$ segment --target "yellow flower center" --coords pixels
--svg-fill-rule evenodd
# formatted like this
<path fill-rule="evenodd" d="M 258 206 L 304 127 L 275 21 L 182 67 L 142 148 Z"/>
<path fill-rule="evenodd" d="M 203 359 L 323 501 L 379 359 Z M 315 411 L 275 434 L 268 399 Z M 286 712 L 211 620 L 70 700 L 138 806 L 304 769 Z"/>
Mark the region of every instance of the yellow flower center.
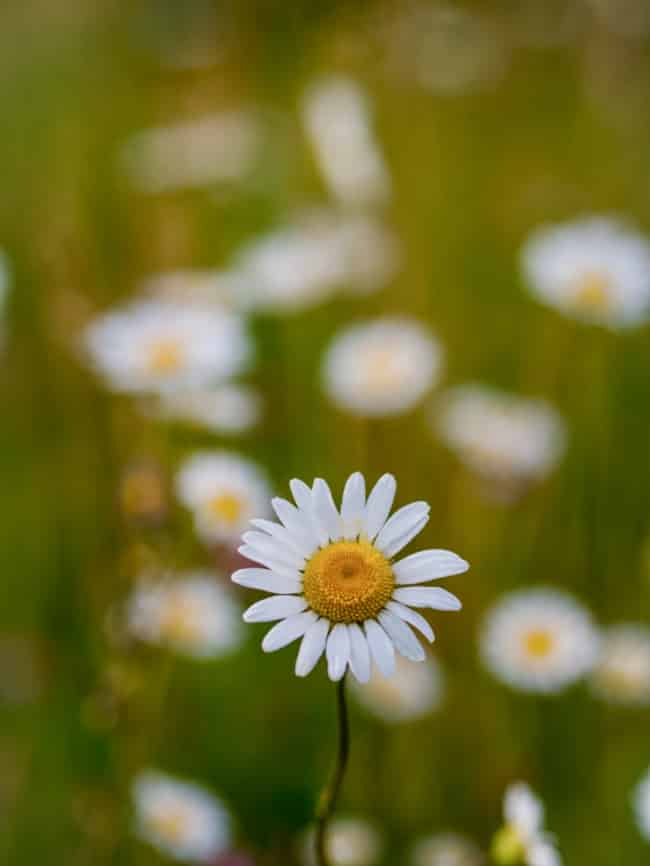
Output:
<path fill-rule="evenodd" d="M 244 506 L 242 500 L 238 495 L 231 493 L 223 493 L 209 500 L 208 507 L 209 512 L 216 518 L 228 524 L 236 524 L 241 520 Z"/>
<path fill-rule="evenodd" d="M 149 820 L 152 828 L 160 837 L 173 844 L 182 841 L 187 831 L 187 816 L 184 811 L 169 807 L 152 815 Z"/>
<path fill-rule="evenodd" d="M 310 559 L 304 571 L 303 593 L 311 608 L 320 615 L 334 622 L 357 622 L 376 617 L 391 597 L 394 586 L 394 578 L 390 562 L 366 540 L 335 542 L 320 550 Z"/>
<path fill-rule="evenodd" d="M 541 628 L 536 628 L 529 631 L 524 635 L 523 642 L 525 651 L 528 656 L 537 659 L 543 659 L 549 656 L 555 648 L 555 640 L 552 634 L 548 630 Z"/>
<path fill-rule="evenodd" d="M 514 826 L 510 825 L 506 825 L 495 834 L 492 844 L 492 856 L 495 862 L 501 866 L 514 866 L 523 862 L 526 853 L 524 845 L 518 832 Z"/>
<path fill-rule="evenodd" d="M 610 281 L 606 274 L 595 271 L 584 274 L 577 283 L 574 299 L 575 306 L 588 312 L 606 312 L 610 305 Z"/>
<path fill-rule="evenodd" d="M 149 348 L 148 361 L 150 370 L 156 374 L 170 374 L 179 370 L 184 362 L 184 353 L 182 345 L 178 341 L 171 339 L 162 339 L 153 343 Z"/>
<path fill-rule="evenodd" d="M 365 369 L 367 385 L 371 391 L 382 391 L 398 387 L 402 379 L 400 367 L 396 360 L 395 352 L 387 348 L 370 351 L 365 362 Z"/>

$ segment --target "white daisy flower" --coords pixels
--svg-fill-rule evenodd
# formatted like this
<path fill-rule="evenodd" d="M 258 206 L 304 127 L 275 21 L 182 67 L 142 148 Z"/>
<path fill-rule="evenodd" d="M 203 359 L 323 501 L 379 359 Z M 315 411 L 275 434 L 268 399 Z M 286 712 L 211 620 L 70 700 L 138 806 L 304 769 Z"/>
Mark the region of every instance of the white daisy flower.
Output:
<path fill-rule="evenodd" d="M 544 401 L 523 398 L 481 385 L 469 384 L 450 389 L 437 404 L 433 420 L 443 440 L 470 469 L 489 481 L 502 485 L 519 485 L 545 477 L 555 466 L 565 451 L 567 438 L 564 424 L 558 413 Z"/>
<path fill-rule="evenodd" d="M 227 384 L 211 389 L 172 392 L 161 394 L 158 410 L 163 418 L 178 419 L 223 435 L 233 435 L 248 431 L 258 422 L 261 411 L 261 402 L 258 392 L 250 386 Z"/>
<path fill-rule="evenodd" d="M 357 415 L 377 417 L 401 414 L 414 407 L 432 386 L 438 377 L 442 361 L 442 350 L 433 336 L 416 320 L 385 317 L 347 328 L 334 337 L 324 356 L 322 372 L 324 387 L 330 398 L 335 404 Z"/>
<path fill-rule="evenodd" d="M 492 854 L 496 862 L 502 866 L 515 866 L 522 863 L 526 866 L 561 866 L 561 859 L 553 838 L 544 831 L 544 807 L 541 801 L 525 783 L 514 783 L 507 789 L 504 801 L 504 811 L 505 825 L 496 835 L 493 842 Z"/>
<path fill-rule="evenodd" d="M 616 703 L 643 706 L 650 705 L 650 628 L 643 625 L 623 624 L 608 628 L 603 632 L 600 654 L 592 675 L 592 684 L 595 692 L 604 699 Z"/>
<path fill-rule="evenodd" d="M 260 135 L 259 120 L 249 111 L 233 110 L 205 116 L 189 122 L 149 129 L 133 135 L 125 144 L 120 154 L 121 165 L 132 185 L 144 193 L 159 193 L 186 188 L 196 188 L 241 180 L 251 172 L 260 150 Z"/>
<path fill-rule="evenodd" d="M 439 708 L 444 696 L 444 684 L 441 666 L 434 658 L 428 657 L 423 664 L 419 665 L 400 657 L 396 657 L 396 675 L 387 679 L 373 672 L 368 683 L 355 684 L 354 693 L 357 699 L 365 709 L 387 723 L 396 723 L 418 719 Z"/>
<path fill-rule="evenodd" d="M 533 294 L 540 300 L 577 319 L 614 328 L 632 327 L 647 320 L 650 313 L 650 244 L 647 239 L 623 223 L 610 218 L 594 217 L 536 230 L 525 243 L 522 252 L 522 265 L 525 277 Z"/>
<path fill-rule="evenodd" d="M 216 583 L 213 575 L 201 572 L 192 572 L 154 583 L 145 582 L 135 589 L 128 603 L 127 618 L 129 630 L 139 639 L 151 643 L 166 646 L 180 653 L 199 658 L 214 658 L 230 652 L 238 646 L 242 640 L 241 613 L 239 606 L 225 589 Z"/>
<path fill-rule="evenodd" d="M 178 780 L 160 772 L 148 770 L 138 774 L 133 783 L 132 791 L 138 836 L 164 854 L 177 860 L 189 862 L 205 862 L 228 849 L 231 839 L 231 819 L 225 807 L 221 801 L 203 788 L 195 784 Z"/>
<path fill-rule="evenodd" d="M 237 455 L 218 451 L 214 452 L 199 452 L 186 459 L 181 466 L 176 479 L 176 487 L 179 501 L 193 512 L 197 533 L 207 543 L 232 543 L 237 540 L 254 515 L 264 515 L 268 513 L 268 502 L 271 494 L 267 478 L 256 464 Z"/>
<path fill-rule="evenodd" d="M 211 307 L 205 307 L 153 300 L 143 300 L 103 315 L 90 324 L 85 334 L 86 344 L 93 364 L 112 388 L 118 391 L 138 393 L 159 393 L 180 388 L 196 388 L 218 383 L 242 370 L 251 356 L 251 343 L 245 331 L 243 319 L 237 315 Z"/>
<path fill-rule="evenodd" d="M 560 691 L 586 674 L 596 661 L 599 643 L 597 633 L 589 613 L 568 594 L 548 587 L 516 591 L 507 595 L 486 615 L 480 639 L 480 646 L 483 662 L 493 675 L 513 688 L 531 692 L 550 693 Z"/>
<path fill-rule="evenodd" d="M 455 833 L 443 833 L 419 839 L 413 847 L 411 859 L 412 866 L 482 866 L 484 858 L 477 846 L 470 840 L 465 837 Z"/>
<path fill-rule="evenodd" d="M 332 195 L 343 205 L 356 206 L 376 205 L 386 201 L 390 193 L 390 179 L 383 159 L 372 134 L 369 109 L 365 95 L 357 83 L 347 78 L 329 78 L 317 82 L 308 87 L 303 99 L 302 112 L 303 122 L 316 156 L 320 170 Z"/>
<path fill-rule="evenodd" d="M 633 797 L 633 804 L 639 829 L 646 840 L 650 841 L 650 768 L 641 780 L 634 792 Z"/>
<path fill-rule="evenodd" d="M 368 822 L 357 818 L 343 817 L 331 821 L 328 826 L 325 846 L 328 862 L 333 866 L 373 866 L 379 861 L 383 847 L 382 839 L 376 829 Z M 314 853 L 314 844 L 313 831 L 306 835 L 303 846 L 302 857 L 305 866 L 317 866 Z"/>
<path fill-rule="evenodd" d="M 359 682 L 369 681 L 371 658 L 385 677 L 395 672 L 395 650 L 413 661 L 424 661 L 425 653 L 409 626 L 415 626 L 430 642 L 434 635 L 427 621 L 412 608 L 459 610 L 460 600 L 442 588 L 421 587 L 423 583 L 466 571 L 469 565 L 455 554 L 444 550 L 425 550 L 395 562 L 395 557 L 428 523 L 429 505 L 423 501 L 404 506 L 389 518 L 397 484 L 392 474 L 382 476 L 366 500 L 364 476 L 357 472 L 350 476 L 344 490 L 340 513 L 335 506 L 329 486 L 323 479 L 315 479 L 312 488 L 297 479 L 290 484 L 296 505 L 276 497 L 271 503 L 281 523 L 259 520 L 251 521 L 255 529 L 244 534 L 240 554 L 261 565 L 236 571 L 232 578 L 235 583 L 271 593 L 270 597 L 255 603 L 244 614 L 245 622 L 278 622 L 265 636 L 261 647 L 267 652 L 275 651 L 302 637 L 295 669 L 298 676 L 307 676 L 325 652 L 331 681 L 341 680 L 348 666 Z"/>

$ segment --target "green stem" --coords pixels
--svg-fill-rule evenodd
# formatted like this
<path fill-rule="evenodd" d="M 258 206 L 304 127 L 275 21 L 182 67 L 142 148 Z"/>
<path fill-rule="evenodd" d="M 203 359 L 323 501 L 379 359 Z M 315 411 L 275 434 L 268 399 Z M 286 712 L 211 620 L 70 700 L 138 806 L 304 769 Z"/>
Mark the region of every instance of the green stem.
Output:
<path fill-rule="evenodd" d="M 335 765 L 331 777 L 320 798 L 316 812 L 316 831 L 315 838 L 316 860 L 317 866 L 329 866 L 326 851 L 326 833 L 329 821 L 334 812 L 348 761 L 350 746 L 350 739 L 349 724 L 345 690 L 345 675 L 337 684 L 338 747 Z"/>

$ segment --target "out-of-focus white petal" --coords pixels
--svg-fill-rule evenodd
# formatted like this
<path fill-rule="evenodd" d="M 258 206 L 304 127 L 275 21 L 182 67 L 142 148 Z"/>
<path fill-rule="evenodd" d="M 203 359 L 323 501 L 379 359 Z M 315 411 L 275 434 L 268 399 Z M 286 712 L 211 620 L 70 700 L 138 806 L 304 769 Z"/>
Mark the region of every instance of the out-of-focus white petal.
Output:
<path fill-rule="evenodd" d="M 255 589 L 277 594 L 292 594 L 302 592 L 302 581 L 278 575 L 267 569 L 259 568 L 247 568 L 241 569 L 233 573 L 231 578 L 234 583 L 251 589 Z"/>
<path fill-rule="evenodd" d="M 420 631 L 429 642 L 433 642 L 435 638 L 433 630 L 425 618 L 415 611 L 396 601 L 390 600 L 386 605 L 386 609 L 390 611 Z"/>
<path fill-rule="evenodd" d="M 330 679 L 335 682 L 341 679 L 345 672 L 350 659 L 350 642 L 347 629 L 344 623 L 337 623 L 329 634 L 326 650 L 328 665 L 328 674 Z"/>
<path fill-rule="evenodd" d="M 363 524 L 365 509 L 365 479 L 361 472 L 355 472 L 348 478 L 343 492 L 341 510 L 341 517 L 343 524 L 343 531 L 345 539 L 354 539 L 363 532 Z"/>
<path fill-rule="evenodd" d="M 312 611 L 306 611 L 291 616 L 272 627 L 266 635 L 262 643 L 262 648 L 264 652 L 273 652 L 286 646 L 304 635 L 307 630 L 318 618 L 316 614 Z"/>
<path fill-rule="evenodd" d="M 407 588 L 399 588 L 394 591 L 393 598 L 397 601 L 409 606 L 425 608 L 430 608 L 435 610 L 452 611 L 460 610 L 462 606 L 460 600 L 453 594 L 439 587 L 409 587 Z"/>
<path fill-rule="evenodd" d="M 370 655 L 367 641 L 361 628 L 357 623 L 352 623 L 347 626 L 350 643 L 350 667 L 357 680 L 361 683 L 365 683 L 369 681 L 370 677 Z"/>
<path fill-rule="evenodd" d="M 425 657 L 425 653 L 423 648 L 406 623 L 389 610 L 382 610 L 378 616 L 379 622 L 392 641 L 395 647 L 400 654 L 413 661 L 423 661 Z"/>
<path fill-rule="evenodd" d="M 444 550 L 424 550 L 406 557 L 392 566 L 397 585 L 405 585 L 421 583 L 465 572 L 470 567 L 467 562 L 452 552 Z"/>
<path fill-rule="evenodd" d="M 299 613 L 305 610 L 308 606 L 306 601 L 303 597 L 291 595 L 284 596 L 280 595 L 267 598 L 257 602 L 250 606 L 245 612 L 243 616 L 245 622 L 251 623 L 258 622 L 268 622 L 283 619 Z"/>
<path fill-rule="evenodd" d="M 366 536 L 372 541 L 382 528 L 387 519 L 392 506 L 396 490 L 396 481 L 393 475 L 386 473 L 377 481 L 367 500 L 364 520 Z"/>
<path fill-rule="evenodd" d="M 325 650 L 330 624 L 329 620 L 321 618 L 309 626 L 303 638 L 296 662 L 295 671 L 296 675 L 302 677 L 306 676 L 311 672 L 318 662 Z"/>
<path fill-rule="evenodd" d="M 375 620 L 366 620 L 363 625 L 371 655 L 380 672 L 386 677 L 392 676 L 395 670 L 395 657 L 394 646 L 386 633 Z"/>

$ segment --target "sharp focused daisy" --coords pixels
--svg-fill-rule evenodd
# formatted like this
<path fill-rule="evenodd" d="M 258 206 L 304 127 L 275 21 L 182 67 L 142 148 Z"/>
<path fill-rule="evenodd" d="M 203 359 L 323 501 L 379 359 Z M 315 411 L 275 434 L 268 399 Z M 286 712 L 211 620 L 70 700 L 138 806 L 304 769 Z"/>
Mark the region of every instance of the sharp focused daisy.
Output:
<path fill-rule="evenodd" d="M 480 648 L 484 663 L 495 676 L 512 687 L 526 691 L 547 693 L 560 691 L 586 674 L 596 661 L 598 650 L 598 636 L 589 613 L 570 596 L 548 587 L 513 592 L 504 598 L 487 614 L 482 630 Z"/>
<path fill-rule="evenodd" d="M 116 311 L 101 316 L 90 325 L 86 332 L 86 344 L 94 365 L 114 390 L 137 393 L 159 393 L 180 388 L 205 386 L 218 383 L 242 370 L 251 356 L 251 345 L 241 317 L 213 306 L 205 307 L 154 300 L 142 300 Z"/>
<path fill-rule="evenodd" d="M 341 679 L 348 668 L 361 683 L 369 681 L 371 658 L 384 676 L 391 676 L 395 669 L 395 651 L 414 661 L 423 661 L 426 654 L 410 628 L 414 626 L 430 641 L 434 635 L 427 621 L 413 609 L 458 610 L 461 605 L 456 597 L 444 589 L 420 586 L 427 582 L 467 571 L 468 564 L 455 554 L 444 550 L 425 550 L 396 561 L 396 556 L 428 523 L 429 507 L 424 501 L 402 507 L 389 518 L 396 487 L 395 479 L 389 473 L 381 477 L 366 499 L 364 477 L 358 472 L 350 476 L 344 490 L 340 512 L 335 505 L 328 484 L 317 478 L 311 488 L 297 479 L 290 483 L 296 506 L 278 497 L 271 502 L 280 523 L 253 519 L 254 529 L 244 534 L 240 554 L 261 565 L 237 571 L 232 578 L 237 584 L 272 593 L 271 597 L 253 604 L 243 615 L 246 622 L 278 622 L 265 636 L 262 647 L 268 653 L 303 638 L 295 667 L 297 676 L 307 676 L 325 652 L 329 676 L 334 682 Z"/>
<path fill-rule="evenodd" d="M 443 700 L 444 690 L 442 670 L 436 659 L 428 657 L 423 664 L 415 664 L 405 658 L 396 657 L 396 675 L 386 680 L 375 671 L 367 683 L 357 685 L 354 690 L 357 699 L 366 710 L 388 723 L 396 723 L 418 719 L 437 709 Z"/>
<path fill-rule="evenodd" d="M 270 489 L 266 477 L 256 464 L 237 455 L 219 451 L 215 452 L 199 452 L 186 459 L 180 468 L 176 478 L 176 487 L 179 500 L 193 512 L 197 533 L 207 543 L 232 543 L 236 541 L 254 516 L 267 514 Z"/>
<path fill-rule="evenodd" d="M 470 840 L 465 837 L 455 833 L 442 833 L 423 838 L 414 845 L 411 857 L 411 866 L 481 866 L 485 862 L 482 854 L 476 845 Z"/>
<path fill-rule="evenodd" d="M 178 419 L 223 435 L 239 434 L 252 428 L 258 420 L 260 413 L 260 399 L 256 390 L 249 386 L 226 384 L 210 389 L 177 391 L 160 395 L 159 413 L 165 418 Z"/>
<path fill-rule="evenodd" d="M 417 321 L 397 318 L 384 318 L 347 328 L 335 337 L 326 352 L 323 363 L 323 379 L 325 390 L 335 404 L 357 415 L 381 417 L 400 414 L 414 407 L 435 382 L 441 368 L 442 350 L 434 337 Z"/>
<path fill-rule="evenodd" d="M 614 328 L 631 327 L 647 320 L 650 310 L 650 244 L 647 239 L 620 221 L 603 217 L 593 217 L 560 225 L 540 228 L 529 237 L 522 250 L 522 263 L 524 274 L 532 292 L 542 301 L 577 319 Z"/>
<path fill-rule="evenodd" d="M 561 859 L 552 837 L 544 831 L 544 806 L 540 800 L 525 783 L 515 783 L 510 786 L 506 792 L 504 800 L 504 811 L 505 825 L 496 835 L 493 842 L 492 854 L 496 863 L 502 866 L 518 866 L 523 863 L 527 866 L 561 866 Z"/>
<path fill-rule="evenodd" d="M 606 700 L 616 703 L 644 706 L 650 705 L 650 629 L 646 625 L 624 624 L 608 628 L 603 632 L 600 652 L 597 663 L 592 674 L 592 684 L 596 693 Z"/>
<path fill-rule="evenodd" d="M 143 771 L 135 778 L 132 790 L 138 836 L 166 855 L 184 862 L 205 862 L 228 849 L 231 837 L 231 820 L 228 812 L 220 800 L 203 788 L 195 784 L 178 780 L 157 771 Z"/>
<path fill-rule="evenodd" d="M 326 848 L 328 863 L 332 866 L 375 866 L 381 857 L 383 845 L 381 838 L 377 830 L 368 822 L 358 818 L 347 817 L 337 819 L 330 824 L 327 835 Z M 313 834 L 309 833 L 306 838 L 303 853 L 303 861 L 306 866 L 319 866 L 314 858 L 313 849 Z"/>
<path fill-rule="evenodd" d="M 566 446 L 566 434 L 564 424 L 557 412 L 544 401 L 521 398 L 486 386 L 470 384 L 450 389 L 435 407 L 434 423 L 446 444 L 459 455 L 465 464 L 484 478 L 499 484 L 515 485 L 542 478 L 550 472 L 562 455 Z"/>
<path fill-rule="evenodd" d="M 197 572 L 182 575 L 154 583 L 144 583 L 136 589 L 129 600 L 127 616 L 130 631 L 140 639 L 151 643 L 164 645 L 176 651 L 198 658 L 215 658 L 236 649 L 242 640 L 241 613 L 238 605 L 224 588 L 217 584 L 212 574 Z"/>
<path fill-rule="evenodd" d="M 633 804 L 639 829 L 646 840 L 650 841 L 650 768 L 648 770 L 637 786 L 633 794 Z"/>

